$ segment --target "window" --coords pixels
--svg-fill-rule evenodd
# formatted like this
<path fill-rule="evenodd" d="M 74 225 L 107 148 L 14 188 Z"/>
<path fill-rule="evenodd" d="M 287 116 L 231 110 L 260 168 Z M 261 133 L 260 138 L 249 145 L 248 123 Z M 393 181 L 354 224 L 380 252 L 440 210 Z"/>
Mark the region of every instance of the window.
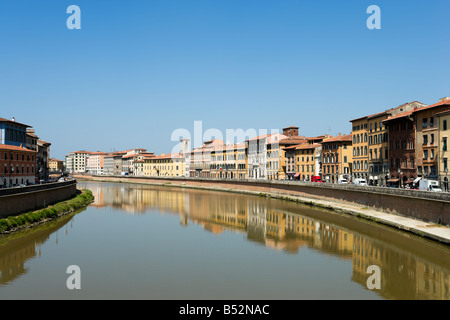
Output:
<path fill-rule="evenodd" d="M 447 137 L 443 137 L 443 151 L 447 151 Z"/>
<path fill-rule="evenodd" d="M 425 128 L 429 127 L 428 126 L 428 120 L 429 119 L 425 118 L 424 117 L 422 127 Z"/>
<path fill-rule="evenodd" d="M 448 169 L 447 158 L 443 158 L 443 164 L 444 172 L 447 172 Z"/>
<path fill-rule="evenodd" d="M 443 130 L 447 130 L 447 120 L 443 120 Z"/>
<path fill-rule="evenodd" d="M 423 157 L 424 159 L 428 159 L 428 150 L 424 150 L 423 153 Z"/>
<path fill-rule="evenodd" d="M 425 135 L 423 137 L 423 144 L 428 144 L 428 137 L 429 136 Z"/>

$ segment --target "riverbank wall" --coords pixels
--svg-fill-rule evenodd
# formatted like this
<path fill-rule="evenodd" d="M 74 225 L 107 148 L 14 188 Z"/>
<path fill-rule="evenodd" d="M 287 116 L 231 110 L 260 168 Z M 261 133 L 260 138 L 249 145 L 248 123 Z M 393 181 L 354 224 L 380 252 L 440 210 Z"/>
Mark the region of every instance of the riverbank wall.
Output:
<path fill-rule="evenodd" d="M 75 178 L 97 181 L 133 183 L 159 185 L 169 185 L 183 187 L 219 188 L 234 191 L 251 191 L 263 194 L 272 194 L 308 198 L 313 200 L 330 199 L 345 204 L 359 205 L 364 208 L 415 219 L 422 221 L 450 227 L 450 193 L 443 193 L 380 187 L 350 185 L 293 181 L 261 180 L 234 180 L 191 177 L 150 177 L 116 176 L 76 175 Z"/>
<path fill-rule="evenodd" d="M 18 188 L 13 188 L 0 190 L 0 218 L 4 218 L 35 210 L 44 208 L 51 204 L 69 199 L 75 196 L 77 191 L 77 187 L 76 180 L 71 180 L 67 181 L 30 186 Z"/>

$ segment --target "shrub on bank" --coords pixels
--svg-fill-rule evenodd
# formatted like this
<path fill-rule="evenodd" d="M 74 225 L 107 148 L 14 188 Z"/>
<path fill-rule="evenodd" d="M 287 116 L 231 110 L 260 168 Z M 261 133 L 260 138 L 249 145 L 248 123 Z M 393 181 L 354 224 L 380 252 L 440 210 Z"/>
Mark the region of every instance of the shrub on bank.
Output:
<path fill-rule="evenodd" d="M 41 221 L 49 219 L 53 219 L 61 215 L 69 213 L 75 211 L 84 207 L 88 205 L 94 198 L 92 192 L 89 190 L 83 190 L 83 192 L 72 199 L 57 203 L 47 208 L 32 212 L 26 213 L 21 215 L 0 219 L 0 233 L 8 232 L 22 226 L 28 226 Z"/>

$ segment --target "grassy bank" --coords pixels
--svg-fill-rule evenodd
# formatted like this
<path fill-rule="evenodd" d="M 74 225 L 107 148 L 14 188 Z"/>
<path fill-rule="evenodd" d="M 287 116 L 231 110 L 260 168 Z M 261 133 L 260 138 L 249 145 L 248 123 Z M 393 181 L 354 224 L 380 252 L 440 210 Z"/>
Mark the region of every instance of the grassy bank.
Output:
<path fill-rule="evenodd" d="M 26 228 L 52 220 L 80 209 L 86 206 L 93 201 L 94 197 L 90 190 L 81 190 L 74 198 L 51 205 L 46 208 L 34 211 L 16 216 L 0 219 L 0 234 L 10 233 L 21 229 Z"/>

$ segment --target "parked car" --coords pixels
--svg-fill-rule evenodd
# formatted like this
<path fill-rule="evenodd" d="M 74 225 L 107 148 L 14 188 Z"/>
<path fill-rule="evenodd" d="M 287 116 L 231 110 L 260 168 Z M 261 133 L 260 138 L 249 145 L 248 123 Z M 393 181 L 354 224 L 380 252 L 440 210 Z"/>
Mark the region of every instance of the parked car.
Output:
<path fill-rule="evenodd" d="M 348 184 L 348 180 L 344 178 L 340 178 L 339 180 L 338 178 L 338 183 L 341 184 Z"/>
<path fill-rule="evenodd" d="M 367 186 L 367 183 L 366 179 L 360 178 L 356 178 L 353 183 L 356 185 L 365 186 Z"/>

